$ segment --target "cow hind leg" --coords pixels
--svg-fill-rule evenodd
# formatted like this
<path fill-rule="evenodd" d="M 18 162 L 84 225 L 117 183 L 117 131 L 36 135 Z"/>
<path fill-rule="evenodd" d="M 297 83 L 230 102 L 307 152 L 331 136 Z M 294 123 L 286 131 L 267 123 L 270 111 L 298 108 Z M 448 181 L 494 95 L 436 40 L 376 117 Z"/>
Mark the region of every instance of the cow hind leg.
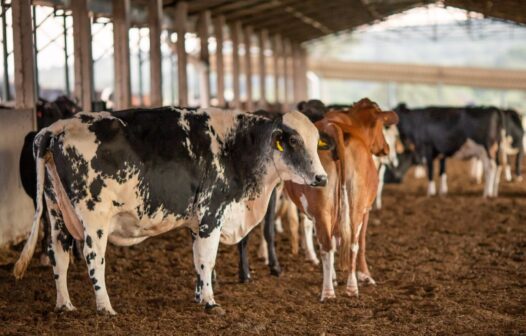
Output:
<path fill-rule="evenodd" d="M 428 158 L 426 159 L 428 178 L 428 188 L 427 195 L 430 196 L 435 196 L 436 194 L 436 187 L 434 179 L 434 162 L 433 158 Z"/>
<path fill-rule="evenodd" d="M 97 310 L 99 313 L 113 315 L 117 315 L 112 306 L 107 291 L 105 280 L 105 267 L 106 263 L 105 256 L 109 232 L 108 225 L 96 225 L 99 223 L 109 223 L 109 221 L 104 219 L 98 218 L 94 216 L 88 216 L 82 218 L 85 227 L 83 252 L 86 262 L 88 270 L 88 274 L 92 284 L 95 294 Z"/>
<path fill-rule="evenodd" d="M 69 252 L 73 239 L 66 229 L 63 217 L 56 203 L 52 203 L 48 197 L 46 197 L 50 222 L 50 243 L 47 250 L 50 263 L 53 269 L 54 277 L 57 293 L 55 310 L 60 311 L 72 311 L 76 309 L 71 302 L 67 286 L 67 275 L 70 257 Z"/>
<path fill-rule="evenodd" d="M 352 296 L 358 297 L 359 294 L 357 276 L 357 260 L 359 249 L 359 242 L 360 234 L 362 229 L 364 217 L 368 212 L 362 210 L 358 208 L 354 208 L 351 223 L 352 227 L 351 246 L 351 260 L 350 271 L 348 277 L 346 292 L 348 296 L 354 297 Z"/>
<path fill-rule="evenodd" d="M 247 235 L 238 243 L 239 261 L 239 281 L 242 283 L 248 283 L 251 279 L 249 264 L 248 257 L 248 241 L 249 235 Z"/>
<path fill-rule="evenodd" d="M 446 168 L 446 160 L 447 159 L 443 158 L 439 160 L 440 166 L 440 171 L 439 169 L 440 177 L 440 185 L 439 194 L 442 195 L 447 195 L 448 191 L 447 179 Z"/>
<path fill-rule="evenodd" d="M 363 222 L 363 226 L 360 233 L 360 241 L 359 243 L 360 247 L 358 256 L 357 275 L 358 281 L 366 284 L 375 285 L 376 283 L 374 279 L 371 276 L 366 259 L 366 233 L 368 224 L 369 216 L 369 211 L 364 216 Z"/>

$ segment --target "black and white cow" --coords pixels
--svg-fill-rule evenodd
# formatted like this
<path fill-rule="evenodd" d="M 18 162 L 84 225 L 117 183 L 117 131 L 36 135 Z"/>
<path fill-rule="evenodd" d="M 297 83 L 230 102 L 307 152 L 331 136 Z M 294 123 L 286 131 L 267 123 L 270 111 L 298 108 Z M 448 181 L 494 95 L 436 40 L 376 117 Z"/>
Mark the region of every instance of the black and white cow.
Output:
<path fill-rule="evenodd" d="M 409 109 L 404 104 L 400 104 L 395 110 L 401 118 L 398 126 L 401 139 L 405 147 L 414 149 L 416 157 L 426 162 L 429 182 L 428 195 L 436 195 L 435 183 L 433 179 L 433 167 L 435 158 L 440 158 L 440 194 L 447 194 L 446 158 L 453 157 L 464 159 L 472 157 L 479 157 L 483 162 L 485 174 L 485 184 L 483 196 L 488 197 L 498 196 L 498 186 L 501 172 L 500 161 L 503 126 L 502 113 L 497 108 L 489 107 L 467 107 L 463 108 L 447 107 L 431 107 L 419 109 Z"/>
<path fill-rule="evenodd" d="M 108 296 L 105 283 L 105 252 L 108 241 L 121 246 L 134 245 L 148 238 L 179 227 L 188 227 L 195 237 L 193 244 L 194 263 L 198 278 L 196 286 L 196 301 L 205 303 L 205 310 L 214 313 L 225 313 L 214 301 L 211 277 L 220 240 L 228 244 L 238 243 L 264 216 L 271 193 L 280 180 L 291 180 L 297 183 L 318 186 L 326 185 L 327 177 L 317 154 L 318 132 L 312 123 L 298 111 L 279 115 L 271 115 L 263 112 L 252 114 L 219 110 L 214 108 L 194 110 L 166 107 L 154 109 L 138 109 L 114 112 L 82 113 L 68 120 L 61 120 L 39 132 L 35 140 L 34 147 L 37 160 L 37 208 L 30 236 L 13 272 L 18 279 L 23 276 L 35 247 L 42 210 L 42 197 L 46 197 L 51 223 L 51 242 L 49 253 L 55 276 L 58 309 L 73 310 L 67 287 L 68 250 L 74 239 L 84 239 L 84 254 L 95 293 L 97 310 L 115 315 Z"/>

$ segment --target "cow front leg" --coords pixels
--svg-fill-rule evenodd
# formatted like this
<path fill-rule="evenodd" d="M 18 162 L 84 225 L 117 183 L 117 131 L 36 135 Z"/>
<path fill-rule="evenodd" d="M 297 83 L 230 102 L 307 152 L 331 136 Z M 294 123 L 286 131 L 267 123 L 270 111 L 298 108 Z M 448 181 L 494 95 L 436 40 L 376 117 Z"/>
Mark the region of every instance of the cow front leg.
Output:
<path fill-rule="evenodd" d="M 439 171 L 440 175 L 440 185 L 439 194 L 442 195 L 447 195 L 448 191 L 447 179 L 446 168 L 446 160 L 447 159 L 443 158 L 439 160 L 440 167 Z"/>
<path fill-rule="evenodd" d="M 109 231 L 107 226 L 95 225 L 98 223 L 108 223 L 109 221 L 93 216 L 82 218 L 85 229 L 83 253 L 85 258 L 88 270 L 88 274 L 92 284 L 95 293 L 97 310 L 100 313 L 112 315 L 116 315 L 116 313 L 112 307 L 107 291 L 105 280 L 105 268 L 106 262 L 105 257 L 105 253 L 107 246 L 108 235 Z"/>
<path fill-rule="evenodd" d="M 301 222 L 303 225 L 303 231 L 304 235 L 303 237 L 304 243 L 304 247 L 307 259 L 316 265 L 320 264 L 318 259 L 314 248 L 313 238 L 314 226 L 314 222 L 305 215 L 303 213 L 301 216 L 300 214 Z"/>
<path fill-rule="evenodd" d="M 238 248 L 239 260 L 239 281 L 242 283 L 248 283 L 251 279 L 248 257 L 248 241 L 249 235 L 247 235 L 237 244 Z"/>
<path fill-rule="evenodd" d="M 224 315 L 225 311 L 215 302 L 212 285 L 212 273 L 215 266 L 215 262 L 220 239 L 221 227 L 216 227 L 209 231 L 200 231 L 198 235 L 196 235 L 193 244 L 193 249 L 194 265 L 197 275 L 197 279 L 195 297 L 198 303 L 205 303 L 205 311 L 209 313 L 220 315 Z"/>
<path fill-rule="evenodd" d="M 67 273 L 70 259 L 69 250 L 73 242 L 73 238 L 66 229 L 63 217 L 56 203 L 52 203 L 48 197 L 46 197 L 50 222 L 51 240 L 47 250 L 50 263 L 53 269 L 54 277 L 57 293 L 55 310 L 60 311 L 72 311 L 76 309 L 71 302 L 67 286 Z"/>
<path fill-rule="evenodd" d="M 435 196 L 436 194 L 436 187 L 434 179 L 434 161 L 432 157 L 427 157 L 426 160 L 427 167 L 428 183 L 428 187 L 427 196 Z"/>
<path fill-rule="evenodd" d="M 267 243 L 268 250 L 269 264 L 270 274 L 274 276 L 279 276 L 281 273 L 281 268 L 278 261 L 275 246 L 275 223 L 276 201 L 276 190 L 274 189 L 271 195 L 267 209 L 264 219 L 264 237 Z"/>
<path fill-rule="evenodd" d="M 323 302 L 329 299 L 332 299 L 336 297 L 334 289 L 333 275 L 332 272 L 334 268 L 334 248 L 328 251 L 326 251 L 320 246 L 321 253 L 320 251 L 322 264 L 323 274 L 323 280 L 321 297 L 320 301 Z"/>

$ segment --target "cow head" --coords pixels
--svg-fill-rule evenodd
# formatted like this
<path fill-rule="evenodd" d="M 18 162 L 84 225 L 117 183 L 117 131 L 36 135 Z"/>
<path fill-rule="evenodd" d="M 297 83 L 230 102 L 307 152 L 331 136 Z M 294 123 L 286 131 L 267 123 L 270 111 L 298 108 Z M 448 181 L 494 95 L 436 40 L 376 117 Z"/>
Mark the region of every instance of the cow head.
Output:
<path fill-rule="evenodd" d="M 277 125 L 272 134 L 273 158 L 276 168 L 280 177 L 285 180 L 290 180 L 298 184 L 305 184 L 313 186 L 325 186 L 327 182 L 327 175 L 322 165 L 317 152 L 318 146 L 324 145 L 323 138 L 321 142 L 319 134 L 317 129 L 314 125 L 306 116 L 299 112 L 293 111 L 283 115 L 281 122 Z"/>
<path fill-rule="evenodd" d="M 356 138 L 360 138 L 374 155 L 388 155 L 390 147 L 384 136 L 383 129 L 398 122 L 398 116 L 394 111 L 384 112 L 379 108 L 377 104 L 366 98 L 354 104 L 351 108 L 347 108 L 342 110 L 334 109 L 326 113 L 326 117 L 339 126 L 346 134 L 346 138 L 351 135 Z"/>
<path fill-rule="evenodd" d="M 302 101 L 297 105 L 297 109 L 305 115 L 314 123 L 322 119 L 327 111 L 326 107 L 322 101 L 315 99 L 307 101 Z"/>

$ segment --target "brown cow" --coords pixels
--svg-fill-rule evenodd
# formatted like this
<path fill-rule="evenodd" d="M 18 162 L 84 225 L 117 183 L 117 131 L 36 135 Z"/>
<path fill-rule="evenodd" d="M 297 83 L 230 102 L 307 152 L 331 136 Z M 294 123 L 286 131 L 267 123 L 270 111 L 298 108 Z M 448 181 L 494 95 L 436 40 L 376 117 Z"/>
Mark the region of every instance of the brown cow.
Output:
<path fill-rule="evenodd" d="M 316 123 L 317 129 L 330 135 L 335 141 L 334 149 L 318 151 L 323 166 L 329 177 L 326 188 L 315 189 L 287 182 L 285 187 L 289 196 L 301 212 L 305 213 L 310 220 L 314 221 L 321 250 L 321 256 L 323 267 L 323 283 L 321 300 L 335 297 L 333 281 L 335 277 L 333 264 L 337 238 L 340 243 L 340 256 L 342 268 L 350 270 L 347 283 L 347 295 L 358 296 L 358 280 L 371 284 L 375 283 L 369 272 L 365 255 L 367 226 L 369 214 L 377 192 L 378 178 L 372 155 L 388 155 L 389 149 L 382 132 L 383 127 L 397 123 L 398 118 L 395 112 L 382 112 L 378 105 L 368 99 L 363 99 L 348 109 L 329 111 L 324 118 Z"/>

